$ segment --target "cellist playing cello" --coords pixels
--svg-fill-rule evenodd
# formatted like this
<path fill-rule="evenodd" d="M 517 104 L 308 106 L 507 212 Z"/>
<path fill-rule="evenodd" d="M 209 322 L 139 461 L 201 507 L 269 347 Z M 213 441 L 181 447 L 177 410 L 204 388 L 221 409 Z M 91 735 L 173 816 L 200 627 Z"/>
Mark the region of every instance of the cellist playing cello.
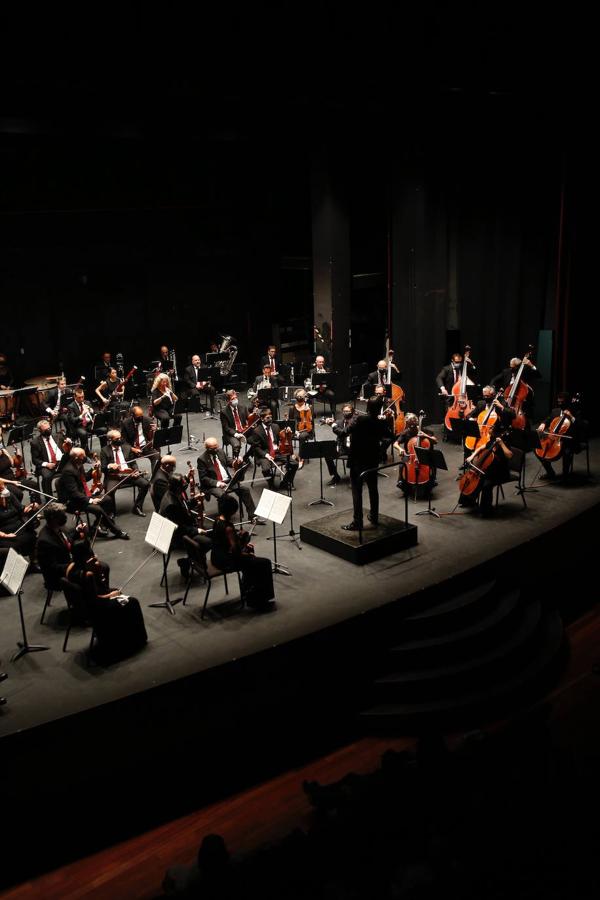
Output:
<path fill-rule="evenodd" d="M 551 464 L 562 457 L 562 482 L 566 482 L 571 471 L 574 454 L 580 451 L 580 442 L 585 425 L 578 395 L 574 397 L 568 392 L 558 392 L 556 405 L 544 421 L 538 425 L 537 429 L 543 446 L 535 451 L 545 471 L 538 479 L 543 480 L 555 480 L 557 476 Z"/>
<path fill-rule="evenodd" d="M 480 497 L 479 509 L 483 517 L 487 517 L 493 515 L 493 488 L 509 479 L 509 462 L 513 455 L 509 441 L 510 428 L 506 429 L 506 421 L 514 411 L 508 410 L 497 417 L 486 445 L 474 451 L 466 460 L 468 467 L 459 483 L 460 491 L 459 506 L 474 506 L 478 497 Z"/>
<path fill-rule="evenodd" d="M 422 465 L 418 459 L 415 448 L 429 449 L 438 442 L 431 429 L 422 426 L 423 414 L 419 417 L 413 412 L 405 414 L 405 426 L 393 446 L 399 453 L 401 463 L 407 462 L 406 469 L 400 467 L 400 475 L 397 485 L 404 492 L 414 492 L 416 498 L 419 490 L 426 496 L 435 484 L 436 471 L 433 467 Z"/>

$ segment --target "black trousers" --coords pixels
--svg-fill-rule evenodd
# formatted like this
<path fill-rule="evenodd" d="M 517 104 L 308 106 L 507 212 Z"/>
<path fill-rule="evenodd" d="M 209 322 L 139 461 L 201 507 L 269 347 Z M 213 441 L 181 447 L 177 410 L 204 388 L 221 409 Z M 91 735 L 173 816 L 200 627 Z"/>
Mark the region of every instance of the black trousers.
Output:
<path fill-rule="evenodd" d="M 280 486 L 286 488 L 293 484 L 296 473 L 298 469 L 298 461 L 287 457 L 282 457 L 277 455 L 275 458 L 278 466 L 284 470 L 284 476 Z M 260 467 L 263 477 L 272 480 L 272 463 L 265 457 L 258 457 L 257 462 Z"/>
<path fill-rule="evenodd" d="M 242 507 L 246 510 L 248 518 L 253 518 L 255 514 L 255 505 L 250 488 L 244 484 L 239 484 L 234 488 L 229 493 L 237 496 Z M 210 494 L 218 500 L 225 492 L 225 488 L 214 487 L 210 489 Z"/>
<path fill-rule="evenodd" d="M 363 510 L 362 493 L 363 483 L 359 480 L 360 473 L 366 468 L 364 467 L 351 467 L 350 472 L 351 486 L 353 502 L 353 516 L 354 522 L 358 525 L 363 525 Z M 378 477 L 377 472 L 371 472 L 365 477 L 364 481 L 368 487 L 370 508 L 370 513 L 372 518 L 377 519 L 379 514 Z"/>
<path fill-rule="evenodd" d="M 144 475 L 139 475 L 135 478 L 128 478 L 114 490 L 120 490 L 134 486 L 136 487 L 136 497 L 134 505 L 141 509 L 143 505 L 146 496 L 150 487 L 150 482 Z M 115 487 L 114 486 L 116 479 L 109 477 L 109 488 Z"/>
<path fill-rule="evenodd" d="M 98 525 L 107 529 L 114 534 L 121 533 L 119 527 L 115 525 L 111 517 L 115 510 L 114 499 L 111 494 L 102 498 L 101 502 L 92 504 L 89 500 L 81 504 L 71 501 L 67 504 L 67 510 L 72 513 L 78 511 L 85 513 L 86 511 L 94 521 L 93 528 Z"/>
<path fill-rule="evenodd" d="M 194 398 L 203 396 L 205 402 L 209 407 L 211 413 L 214 413 L 214 404 L 216 391 L 214 386 L 208 384 L 204 389 L 200 390 L 193 388 L 189 391 L 188 397 L 190 400 Z"/>
<path fill-rule="evenodd" d="M 170 422 L 171 416 L 165 409 L 159 409 L 155 411 L 155 415 L 160 425 L 161 429 L 165 429 L 170 426 Z M 173 416 L 173 426 L 177 426 L 181 424 L 182 419 L 182 415 L 178 414 Z"/>

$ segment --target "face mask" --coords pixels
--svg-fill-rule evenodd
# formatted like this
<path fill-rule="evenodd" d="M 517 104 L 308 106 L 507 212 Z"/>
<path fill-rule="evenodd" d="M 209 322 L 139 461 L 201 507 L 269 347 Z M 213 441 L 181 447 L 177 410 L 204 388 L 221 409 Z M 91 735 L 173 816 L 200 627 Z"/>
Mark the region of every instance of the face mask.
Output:
<path fill-rule="evenodd" d="M 352 417 L 352 412 L 345 412 L 343 415 L 345 419 L 348 419 Z"/>
<path fill-rule="evenodd" d="M 263 421 L 265 426 L 271 425 L 272 421 L 272 418 L 265 418 Z"/>
<path fill-rule="evenodd" d="M 122 445 L 122 439 L 113 439 L 112 441 L 112 445 L 117 447 Z"/>
<path fill-rule="evenodd" d="M 134 421 L 139 424 L 140 423 L 143 421 L 143 417 L 141 416 L 139 417 L 134 417 Z"/>
<path fill-rule="evenodd" d="M 238 400 L 236 399 L 232 399 L 231 402 L 231 404 L 233 407 L 237 407 L 238 405 Z"/>

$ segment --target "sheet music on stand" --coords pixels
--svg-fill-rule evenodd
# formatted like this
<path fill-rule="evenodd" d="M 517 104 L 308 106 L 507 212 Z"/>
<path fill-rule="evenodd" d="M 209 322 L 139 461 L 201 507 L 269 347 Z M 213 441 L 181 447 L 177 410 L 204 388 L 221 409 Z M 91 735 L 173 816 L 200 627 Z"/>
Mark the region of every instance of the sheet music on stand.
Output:
<path fill-rule="evenodd" d="M 157 513 L 153 512 L 145 537 L 145 542 L 162 554 L 167 555 L 169 551 L 173 534 L 178 526 L 166 518 L 161 516 Z"/>
<path fill-rule="evenodd" d="M 2 573 L 0 575 L 0 582 L 11 595 L 18 595 L 22 585 L 28 566 L 28 561 L 10 547 Z"/>
<path fill-rule="evenodd" d="M 287 514 L 292 499 L 286 495 L 282 495 L 276 492 L 264 488 L 256 509 L 256 515 L 280 525 Z"/>

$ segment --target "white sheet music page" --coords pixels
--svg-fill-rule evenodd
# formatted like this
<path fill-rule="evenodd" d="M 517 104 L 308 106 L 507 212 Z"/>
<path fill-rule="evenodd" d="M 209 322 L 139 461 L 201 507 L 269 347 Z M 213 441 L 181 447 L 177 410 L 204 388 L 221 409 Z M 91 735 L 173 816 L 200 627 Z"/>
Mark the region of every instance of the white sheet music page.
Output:
<path fill-rule="evenodd" d="M 177 527 L 174 523 L 155 512 L 152 515 L 145 538 L 145 542 L 156 549 L 163 554 L 168 554 L 173 534 Z"/>
<path fill-rule="evenodd" d="M 278 524 L 282 524 L 291 503 L 291 498 L 269 490 L 264 488 L 256 509 L 256 515 Z"/>
<path fill-rule="evenodd" d="M 0 583 L 13 595 L 18 594 L 20 589 L 28 567 L 28 561 L 10 547 L 2 573 L 0 575 Z"/>

